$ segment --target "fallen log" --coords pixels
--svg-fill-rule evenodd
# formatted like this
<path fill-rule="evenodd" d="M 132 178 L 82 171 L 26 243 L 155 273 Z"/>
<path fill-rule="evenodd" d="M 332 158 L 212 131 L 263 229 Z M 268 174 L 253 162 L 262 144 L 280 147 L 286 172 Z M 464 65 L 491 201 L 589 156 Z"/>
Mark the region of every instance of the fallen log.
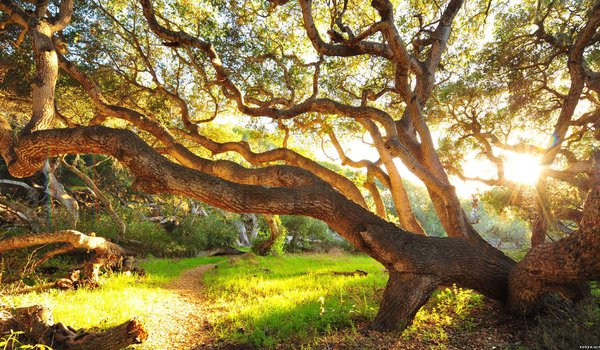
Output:
<path fill-rule="evenodd" d="M 73 230 L 64 230 L 53 233 L 48 233 L 20 236 L 15 236 L 0 240 L 0 254 L 12 250 L 25 248 L 40 245 L 56 243 L 67 243 L 75 249 L 84 249 L 89 251 L 93 251 L 101 255 L 107 254 L 118 255 L 122 255 L 123 249 L 119 246 L 101 237 L 96 237 L 95 234 L 86 235 L 80 232 Z"/>
<path fill-rule="evenodd" d="M 365 271 L 361 270 L 357 270 L 350 272 L 343 272 L 333 271 L 332 273 L 333 275 L 350 276 L 366 276 L 369 274 Z"/>
<path fill-rule="evenodd" d="M 92 258 L 86 262 L 83 268 L 83 272 L 84 278 L 88 279 L 93 283 L 97 283 L 98 279 L 98 273 L 101 266 L 112 265 L 116 261 L 124 254 L 125 250 L 118 245 L 111 242 L 101 237 L 96 237 L 94 233 L 87 235 L 74 230 L 65 230 L 52 233 L 46 233 L 33 235 L 15 236 L 0 240 L 0 254 L 7 251 L 26 248 L 40 245 L 60 243 L 66 244 L 49 252 L 37 262 L 33 265 L 38 266 L 53 256 L 77 249 L 83 249 L 94 253 Z"/>
<path fill-rule="evenodd" d="M 85 279 L 83 280 L 80 279 L 80 270 L 72 270 L 67 277 L 59 279 L 55 281 L 39 285 L 25 288 L 12 292 L 15 294 L 24 294 L 32 292 L 40 292 L 45 291 L 49 289 L 53 289 L 66 290 L 76 289 L 84 286 L 93 287 L 97 286 L 94 281 L 90 281 Z M 92 283 L 90 286 L 90 282 Z"/>
<path fill-rule="evenodd" d="M 78 331 L 61 323 L 54 323 L 51 310 L 41 305 L 0 310 L 0 335 L 5 335 L 14 332 L 24 332 L 18 336 L 20 342 L 26 344 L 43 344 L 58 350 L 117 350 L 125 348 L 133 344 L 139 344 L 147 339 L 148 334 L 142 322 L 136 318 L 101 332 L 90 333 L 80 330 Z"/>
<path fill-rule="evenodd" d="M 201 252 L 197 255 L 200 256 L 204 256 L 208 257 L 217 256 L 241 255 L 246 254 L 245 252 L 244 252 L 234 248 L 229 247 L 227 248 L 217 248 L 212 250 Z"/>

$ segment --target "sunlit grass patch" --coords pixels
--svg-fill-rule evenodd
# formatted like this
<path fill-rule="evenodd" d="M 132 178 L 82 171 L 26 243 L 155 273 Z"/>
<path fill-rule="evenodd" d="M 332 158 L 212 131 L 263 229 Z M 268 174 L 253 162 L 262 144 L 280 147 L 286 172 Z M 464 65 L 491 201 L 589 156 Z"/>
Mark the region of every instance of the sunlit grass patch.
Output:
<path fill-rule="evenodd" d="M 451 288 L 440 289 L 433 294 L 429 301 L 416 315 L 413 324 L 404 331 L 403 336 L 406 340 L 413 339 L 418 339 L 423 342 L 442 345 L 449 339 L 448 328 L 457 328 L 467 331 L 471 331 L 476 325 L 471 317 L 471 313 L 474 308 L 483 305 L 483 296 L 471 290 L 465 290 L 454 286 Z"/>
<path fill-rule="evenodd" d="M 113 274 L 102 279 L 100 288 L 92 290 L 84 288 L 70 291 L 52 290 L 40 293 L 31 293 L 13 296 L 1 296 L 0 301 L 5 304 L 17 307 L 41 304 L 50 308 L 53 312 L 54 320 L 71 326 L 75 328 L 107 328 L 121 323 L 135 316 L 144 317 L 152 317 L 155 305 L 159 304 L 167 298 L 174 297 L 173 292 L 160 288 L 180 275 L 182 271 L 199 265 L 218 262 L 226 259 L 221 257 L 205 257 L 201 258 L 179 259 L 153 259 L 140 264 L 146 271 L 147 276 L 142 278 L 117 274 Z"/>
<path fill-rule="evenodd" d="M 220 257 L 202 257 L 178 259 L 148 259 L 140 262 L 140 267 L 145 270 L 149 278 L 146 282 L 150 283 L 155 283 L 159 284 L 170 281 L 179 276 L 183 271 L 202 265 L 217 263 L 227 260 L 227 257 Z"/>
<path fill-rule="evenodd" d="M 236 259 L 205 275 L 208 296 L 213 304 L 212 322 L 215 334 L 220 338 L 232 341 L 247 342 L 260 347 L 270 347 L 283 342 L 303 343 L 320 334 L 334 331 L 340 328 L 352 327 L 356 320 L 374 317 L 382 289 L 387 278 L 381 265 L 369 257 L 354 255 L 335 256 L 325 255 L 295 255 L 280 257 L 260 257 L 245 259 Z M 368 272 L 368 276 L 346 276 L 334 275 L 332 271 L 343 272 L 350 272 L 358 269 Z"/>

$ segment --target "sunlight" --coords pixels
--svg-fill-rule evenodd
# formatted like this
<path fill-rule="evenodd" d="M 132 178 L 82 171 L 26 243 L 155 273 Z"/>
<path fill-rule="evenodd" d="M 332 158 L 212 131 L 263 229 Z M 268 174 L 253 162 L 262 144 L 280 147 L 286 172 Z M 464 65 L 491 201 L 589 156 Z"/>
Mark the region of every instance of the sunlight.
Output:
<path fill-rule="evenodd" d="M 525 185 L 534 185 L 538 179 L 541 171 L 541 167 L 539 163 L 539 157 L 533 154 L 521 153 L 507 152 L 503 154 L 504 158 L 505 175 L 508 180 Z"/>

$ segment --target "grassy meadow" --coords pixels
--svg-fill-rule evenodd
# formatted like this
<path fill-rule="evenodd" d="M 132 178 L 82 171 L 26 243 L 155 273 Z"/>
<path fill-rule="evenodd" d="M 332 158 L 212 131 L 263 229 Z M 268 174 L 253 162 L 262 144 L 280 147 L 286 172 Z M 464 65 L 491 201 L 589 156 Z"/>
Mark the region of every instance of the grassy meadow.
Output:
<path fill-rule="evenodd" d="M 151 317 L 154 305 L 161 302 L 165 295 L 173 292 L 162 288 L 184 270 L 198 265 L 223 262 L 226 258 L 220 257 L 202 257 L 183 259 L 153 259 L 143 262 L 139 265 L 146 270 L 147 276 L 142 278 L 117 274 L 113 274 L 102 279 L 101 287 L 93 290 L 86 288 L 68 291 L 52 290 L 40 293 L 36 292 L 14 296 L 0 294 L 0 304 L 15 306 L 26 306 L 38 304 L 42 304 L 52 309 L 55 322 L 61 322 L 74 328 L 97 329 L 107 328 L 122 323 L 136 315 L 143 318 Z"/>
<path fill-rule="evenodd" d="M 387 275 L 382 265 L 367 256 L 348 254 L 331 255 L 321 254 L 305 254 L 263 257 L 251 255 L 230 258 L 224 257 L 173 259 L 150 259 L 142 262 L 140 266 L 146 270 L 147 277 L 124 276 L 117 274 L 106 276 L 101 287 L 95 290 L 55 291 L 2 297 L 2 303 L 15 306 L 23 305 L 44 304 L 53 310 L 56 322 L 62 322 L 75 328 L 100 329 L 116 325 L 134 316 L 150 318 L 161 302 L 173 296 L 175 292 L 165 287 L 186 269 L 209 263 L 217 264 L 217 268 L 210 270 L 203 275 L 205 290 L 204 310 L 208 310 L 206 317 L 210 325 L 211 338 L 219 342 L 238 344 L 248 344 L 257 348 L 272 348 L 286 346 L 306 348 L 318 347 L 328 337 L 345 337 L 349 340 L 360 335 L 359 330 L 365 327 L 376 314 Z M 449 337 L 448 328 L 467 329 L 473 325 L 469 315 L 472 309 L 481 306 L 482 297 L 475 293 L 455 288 L 447 288 L 438 290 L 428 305 L 419 312 L 413 325 L 402 334 L 401 339 L 408 341 L 424 341 L 442 345 Z M 356 270 L 366 271 L 368 276 L 335 274 L 337 272 L 352 272 Z"/>

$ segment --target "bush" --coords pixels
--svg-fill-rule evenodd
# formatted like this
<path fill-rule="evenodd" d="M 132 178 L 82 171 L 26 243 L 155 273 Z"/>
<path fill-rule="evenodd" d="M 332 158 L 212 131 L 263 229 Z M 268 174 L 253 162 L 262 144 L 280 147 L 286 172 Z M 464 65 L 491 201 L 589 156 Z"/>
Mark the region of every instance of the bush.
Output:
<path fill-rule="evenodd" d="M 189 255 L 189 250 L 177 242 L 171 237 L 169 235 L 160 224 L 147 221 L 135 221 L 127 223 L 127 230 L 125 235 L 125 239 L 138 241 L 140 245 L 135 247 L 135 250 L 144 254 L 152 254 L 153 256 L 166 257 L 175 257 Z"/>
<path fill-rule="evenodd" d="M 82 211 L 80 214 L 80 218 L 77 227 L 78 230 L 85 233 L 95 232 L 97 236 L 99 236 L 110 239 L 115 239 L 118 233 L 118 229 L 113 219 L 107 214 L 103 212 L 87 211 Z"/>
<path fill-rule="evenodd" d="M 201 251 L 218 248 L 224 248 L 234 246 L 238 236 L 238 231 L 231 221 L 223 218 L 217 215 L 201 216 L 190 216 L 183 218 L 179 226 L 174 229 L 171 236 L 179 243 L 186 247 L 191 254 L 196 254 Z"/>
<path fill-rule="evenodd" d="M 173 239 L 164 229 L 160 224 L 146 221 L 142 212 L 133 210 L 128 208 L 118 208 L 120 209 L 118 214 L 126 224 L 126 230 L 123 241 L 118 236 L 118 228 L 111 216 L 104 212 L 89 211 L 81 213 L 78 229 L 85 233 L 95 232 L 97 236 L 100 236 L 112 240 L 141 255 L 146 255 L 150 254 L 154 256 L 165 257 L 183 256 L 191 254 L 184 247 Z"/>
<path fill-rule="evenodd" d="M 325 252 L 336 246 L 344 248 L 344 240 L 336 234 L 331 233 L 327 225 L 322 221 L 313 218 L 301 216 L 281 216 L 282 222 L 286 228 L 288 236 L 284 245 L 284 251 L 292 253 L 310 251 Z"/>

